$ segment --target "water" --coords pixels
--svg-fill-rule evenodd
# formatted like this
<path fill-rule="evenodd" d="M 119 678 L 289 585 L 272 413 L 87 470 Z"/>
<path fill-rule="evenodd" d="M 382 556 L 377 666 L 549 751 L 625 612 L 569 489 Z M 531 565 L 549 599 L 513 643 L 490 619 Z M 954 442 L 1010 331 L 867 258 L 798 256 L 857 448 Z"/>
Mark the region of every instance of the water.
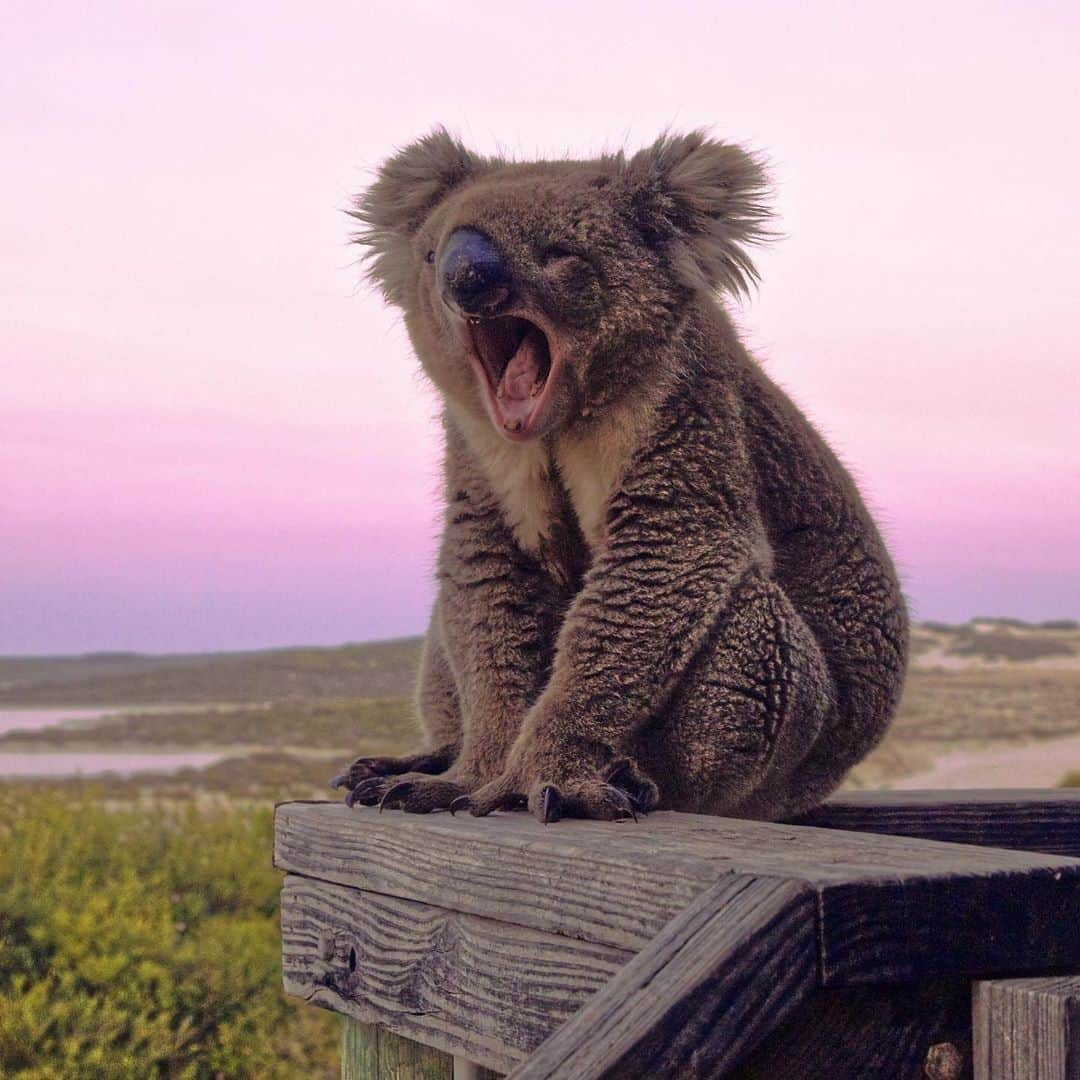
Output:
<path fill-rule="evenodd" d="M 70 708 L 37 708 L 25 709 L 0 707 L 0 734 L 18 730 L 39 730 L 72 722 L 81 723 L 98 719 L 104 716 L 115 714 L 122 710 L 95 708 L 90 709 Z"/>
<path fill-rule="evenodd" d="M 48 750 L 16 753 L 4 752 L 0 743 L 0 777 L 25 777 L 102 776 L 110 773 L 128 775 L 138 772 L 173 772 L 185 767 L 202 768 L 222 759 L 226 754 L 219 752 L 164 752 L 54 751 Z M 0 735 L 15 731 L 37 731 L 56 726 L 88 726 L 101 718 L 136 711 L 142 714 L 179 708 L 175 705 L 133 708 L 0 708 Z"/>
<path fill-rule="evenodd" d="M 221 752 L 127 753 L 89 752 L 33 752 L 16 754 L 0 753 L 0 777 L 25 777 L 102 776 L 110 773 L 125 775 L 142 772 L 174 772 L 184 767 L 203 768 L 227 756 Z"/>

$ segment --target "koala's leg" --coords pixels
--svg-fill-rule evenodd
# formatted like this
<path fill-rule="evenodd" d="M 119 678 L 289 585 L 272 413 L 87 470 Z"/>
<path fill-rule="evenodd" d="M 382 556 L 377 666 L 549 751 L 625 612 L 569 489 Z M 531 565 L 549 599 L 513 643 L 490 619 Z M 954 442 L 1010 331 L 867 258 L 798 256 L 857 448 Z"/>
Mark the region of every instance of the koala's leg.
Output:
<path fill-rule="evenodd" d="M 560 610 L 539 568 L 521 558 L 491 597 L 444 588 L 439 602 L 445 612 L 440 667 L 430 669 L 421 700 L 421 714 L 436 751 L 433 760 L 446 763 L 443 769 L 426 769 L 416 764 L 422 757 L 396 759 L 394 770 L 358 776 L 345 801 L 421 813 L 448 808 L 500 774 L 528 707 L 540 694 L 548 675 Z M 439 683 L 449 678 L 454 694 L 438 692 Z M 458 742 L 440 744 L 440 740 L 456 735 Z M 439 776 L 424 776 L 423 772 L 440 772 Z"/>
<path fill-rule="evenodd" d="M 444 642 L 440 606 L 436 601 L 425 640 L 420 662 L 416 696 L 416 708 L 431 754 L 449 759 L 448 764 L 456 758 L 462 741 L 463 723 L 458 690 Z"/>
<path fill-rule="evenodd" d="M 807 756 L 835 707 L 834 685 L 818 642 L 781 587 L 757 571 L 747 576 L 734 592 L 730 606 L 716 623 L 708 640 L 688 668 L 663 713 L 637 736 L 628 750 L 658 785 L 662 808 L 691 812 L 771 819 L 785 815 L 789 797 L 807 782 L 801 775 Z"/>
<path fill-rule="evenodd" d="M 500 775 L 528 710 L 544 689 L 550 675 L 558 630 L 579 582 L 572 566 L 573 537 L 561 538 L 562 558 L 557 551 L 528 552 L 517 541 L 496 500 L 480 477 L 459 460 L 455 495 L 449 504 L 439 563 L 440 591 L 438 605 L 444 681 L 452 680 L 453 696 L 434 693 L 437 672 L 433 668 L 430 697 L 421 698 L 421 710 L 428 731 L 456 732 L 460 718 L 460 738 L 452 764 L 438 777 L 423 776 L 416 770 L 396 777 L 372 776 L 351 790 L 352 801 L 421 813 L 446 808 Z"/>
<path fill-rule="evenodd" d="M 351 805 L 354 800 L 352 793 L 363 782 L 374 777 L 397 777 L 408 773 L 437 774 L 445 772 L 457 757 L 462 737 L 462 721 L 457 690 L 442 639 L 440 612 L 436 603 L 430 620 L 420 659 L 416 698 L 416 708 L 425 737 L 426 748 L 415 754 L 400 757 L 366 756 L 355 759 L 346 770 L 331 781 L 331 787 L 346 787 L 350 793 L 346 800 Z"/>
<path fill-rule="evenodd" d="M 831 712 L 799 775 L 803 781 L 787 813 L 793 815 L 819 804 L 837 787 L 850 768 L 859 761 L 882 739 L 896 711 L 905 680 L 908 652 L 908 620 L 903 596 L 887 555 L 872 523 L 854 521 L 839 535 L 822 530 L 801 530 L 777 550 L 778 569 L 783 573 L 786 591 L 821 645 L 837 688 L 837 708 Z"/>

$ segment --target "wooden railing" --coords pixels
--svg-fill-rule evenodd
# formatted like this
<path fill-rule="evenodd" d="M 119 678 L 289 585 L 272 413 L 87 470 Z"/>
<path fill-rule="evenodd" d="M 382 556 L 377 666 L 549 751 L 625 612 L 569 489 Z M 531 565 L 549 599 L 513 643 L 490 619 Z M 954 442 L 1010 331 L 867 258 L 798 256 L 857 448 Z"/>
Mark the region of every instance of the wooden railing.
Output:
<path fill-rule="evenodd" d="M 346 1078 L 475 1077 L 503 1073 L 522 1079 L 753 1077 L 801 1080 L 888 1077 L 1080 1079 L 1080 790 L 1049 791 L 861 793 L 838 798 L 794 824 L 771 824 L 667 813 L 625 823 L 564 821 L 545 827 L 526 814 L 416 816 L 319 803 L 285 803 L 277 809 L 275 863 L 287 873 L 281 900 L 285 991 L 346 1016 L 343 1069 Z"/>

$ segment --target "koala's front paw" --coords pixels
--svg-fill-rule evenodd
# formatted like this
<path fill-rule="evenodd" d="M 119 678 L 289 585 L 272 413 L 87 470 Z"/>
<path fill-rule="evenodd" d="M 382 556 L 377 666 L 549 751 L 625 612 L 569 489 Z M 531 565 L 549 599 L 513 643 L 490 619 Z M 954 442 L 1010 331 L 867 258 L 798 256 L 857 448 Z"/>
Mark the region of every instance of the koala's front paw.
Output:
<path fill-rule="evenodd" d="M 379 809 L 399 809 L 413 813 L 427 813 L 437 810 L 449 809 L 454 801 L 467 794 L 468 788 L 456 780 L 417 773 L 407 773 L 402 775 L 380 776 L 370 777 L 362 781 L 347 793 L 345 803 L 350 806 L 358 804 L 368 806 L 378 805 Z"/>
<path fill-rule="evenodd" d="M 437 774 L 446 771 L 452 764 L 454 757 L 454 747 L 444 747 L 428 752 L 400 757 L 361 757 L 354 760 L 344 772 L 332 778 L 330 782 L 331 789 L 345 788 L 350 793 L 361 783 L 369 778 L 395 776 L 413 772 L 425 774 Z"/>
<path fill-rule="evenodd" d="M 476 816 L 484 816 L 496 810 L 530 809 L 544 824 L 570 817 L 610 820 L 634 819 L 656 808 L 659 802 L 659 791 L 654 782 L 629 758 L 618 758 L 599 770 L 582 765 L 576 768 L 515 768 L 476 792 L 466 800 L 458 799 L 452 809 L 467 808 Z"/>

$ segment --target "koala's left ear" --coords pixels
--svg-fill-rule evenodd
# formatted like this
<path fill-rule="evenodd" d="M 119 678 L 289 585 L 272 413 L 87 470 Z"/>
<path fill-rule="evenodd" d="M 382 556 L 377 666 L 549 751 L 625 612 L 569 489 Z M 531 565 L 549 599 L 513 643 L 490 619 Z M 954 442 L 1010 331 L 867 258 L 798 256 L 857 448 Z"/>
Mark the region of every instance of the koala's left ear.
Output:
<path fill-rule="evenodd" d="M 409 241 L 438 203 L 452 190 L 480 171 L 486 163 L 442 128 L 438 128 L 403 149 L 383 164 L 370 188 L 356 199 L 350 214 L 365 226 L 353 239 L 369 249 L 367 255 L 371 262 L 367 275 L 378 284 L 389 301 L 400 304 L 402 284 L 409 272 Z"/>
<path fill-rule="evenodd" d="M 758 273 L 744 246 L 765 240 L 772 236 L 766 226 L 770 213 L 766 200 L 769 188 L 761 165 L 740 147 L 710 139 L 703 130 L 684 135 L 664 135 L 650 147 L 637 153 L 626 164 L 619 182 L 626 192 L 633 221 L 648 241 L 667 248 L 674 259 L 676 272 L 692 288 L 724 289 L 734 294 L 747 294 Z"/>

